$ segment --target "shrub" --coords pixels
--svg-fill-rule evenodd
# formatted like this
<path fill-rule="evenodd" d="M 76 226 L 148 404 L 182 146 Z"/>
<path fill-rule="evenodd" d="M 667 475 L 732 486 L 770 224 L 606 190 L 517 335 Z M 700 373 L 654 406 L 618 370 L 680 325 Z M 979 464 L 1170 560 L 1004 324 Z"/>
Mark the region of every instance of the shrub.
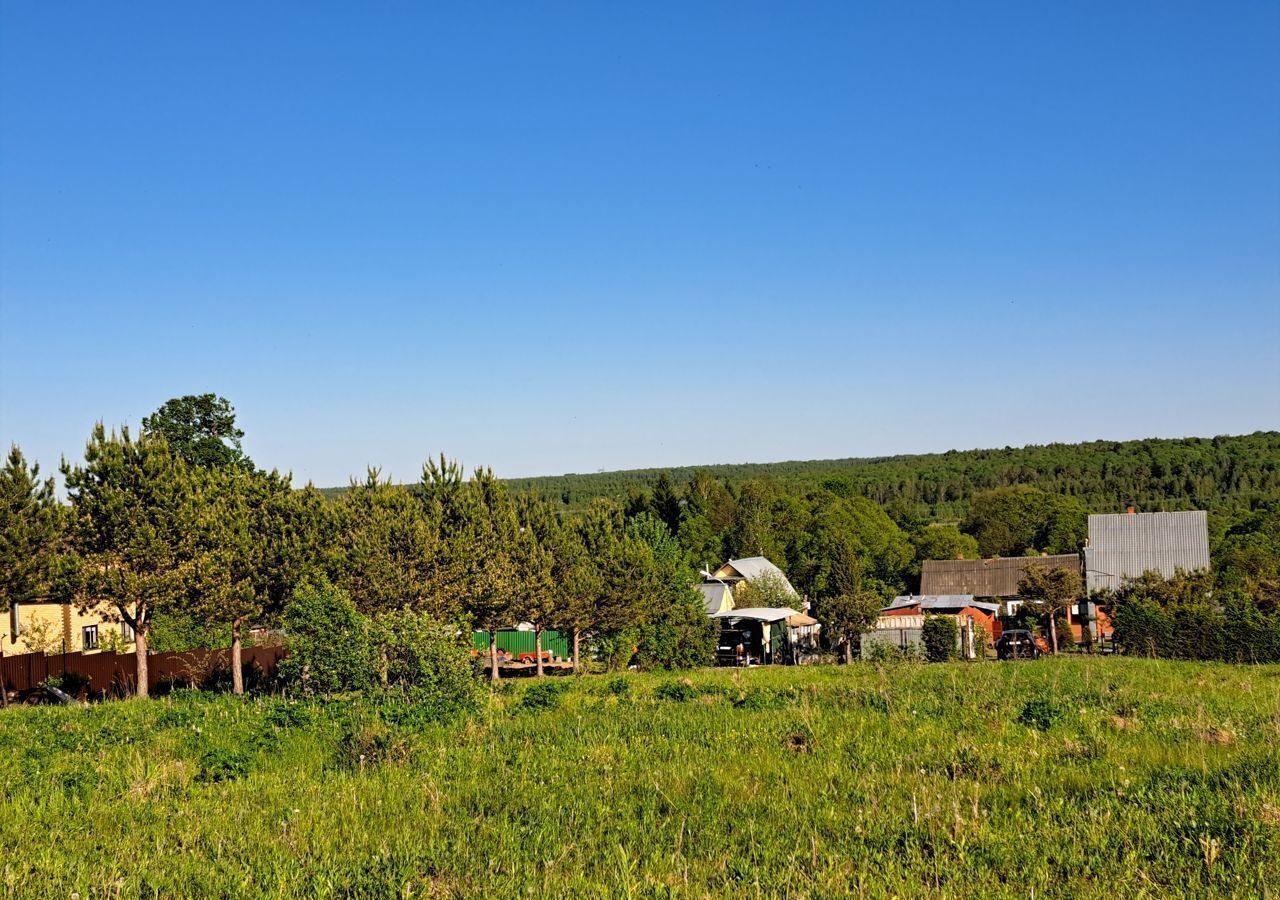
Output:
<path fill-rule="evenodd" d="M 1065 617 L 1061 616 L 1056 618 L 1055 625 L 1059 650 L 1070 650 L 1076 646 L 1076 641 L 1068 619 Z"/>
<path fill-rule="evenodd" d="M 384 722 L 375 720 L 350 725 L 345 731 L 338 745 L 338 761 L 342 766 L 352 769 L 358 769 L 368 765 L 405 762 L 409 757 L 412 749 L 407 738 L 390 727 Z"/>
<path fill-rule="evenodd" d="M 697 688 L 687 679 L 664 681 L 655 691 L 655 698 L 677 702 L 686 702 L 695 698 L 700 694 Z"/>
<path fill-rule="evenodd" d="M 298 685 L 303 692 L 328 694 L 366 688 L 370 683 L 373 666 L 368 623 L 345 593 L 325 580 L 299 586 L 284 609 L 284 621 L 289 655 L 280 662 L 279 671 L 282 680 Z"/>
<path fill-rule="evenodd" d="M 264 715 L 264 721 L 273 727 L 283 729 L 305 727 L 312 724 L 315 719 L 315 715 L 311 707 L 304 703 L 276 700 L 268 705 Z"/>
<path fill-rule="evenodd" d="M 922 640 L 928 660 L 932 662 L 943 662 L 955 658 L 958 639 L 958 631 L 956 620 L 950 616 L 928 616 L 924 621 L 922 632 Z"/>
<path fill-rule="evenodd" d="M 205 752 L 200 759 L 199 781 L 214 783 L 226 782 L 244 777 L 250 772 L 250 761 L 248 755 L 241 751 L 223 748 L 214 748 Z"/>
<path fill-rule="evenodd" d="M 607 693 L 620 698 L 630 696 L 632 684 L 630 679 L 624 676 L 616 676 L 605 682 L 605 689 Z"/>
<path fill-rule="evenodd" d="M 380 684 L 386 689 L 401 692 L 418 707 L 427 709 L 437 718 L 448 718 L 475 706 L 481 691 L 474 675 L 471 655 L 458 638 L 457 631 L 440 625 L 422 613 L 405 610 L 382 615 L 374 620 L 370 629 Z"/>
<path fill-rule="evenodd" d="M 520 707 L 529 710 L 545 710 L 557 707 L 567 688 L 567 683 L 547 680 L 536 682 L 525 691 L 520 701 Z"/>
<path fill-rule="evenodd" d="M 640 628 L 637 644 L 636 661 L 639 667 L 646 670 L 664 669 L 668 670 L 696 668 L 713 663 L 719 625 L 707 616 L 702 604 L 690 593 L 689 597 L 683 596 L 665 607 Z"/>
<path fill-rule="evenodd" d="M 1017 720 L 1022 724 L 1045 732 L 1064 717 L 1060 707 L 1050 698 L 1046 696 L 1040 696 L 1029 699 L 1023 706 Z"/>

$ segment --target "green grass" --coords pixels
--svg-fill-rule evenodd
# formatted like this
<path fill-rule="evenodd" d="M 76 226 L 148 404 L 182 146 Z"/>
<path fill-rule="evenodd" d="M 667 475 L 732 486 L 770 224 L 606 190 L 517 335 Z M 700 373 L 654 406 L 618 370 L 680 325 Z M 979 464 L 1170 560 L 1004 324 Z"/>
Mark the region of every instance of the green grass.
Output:
<path fill-rule="evenodd" d="M 27 708 L 1 713 L 0 893 L 31 897 L 388 896 L 977 896 L 1275 896 L 1280 890 L 1280 669 L 1113 659 L 1073 659 L 1014 664 L 854 666 L 688 674 L 566 679 L 526 700 L 531 683 L 511 684 L 472 717 L 451 724 L 415 723 L 411 710 L 354 701 L 303 704 L 196 694 L 79 708 Z"/>

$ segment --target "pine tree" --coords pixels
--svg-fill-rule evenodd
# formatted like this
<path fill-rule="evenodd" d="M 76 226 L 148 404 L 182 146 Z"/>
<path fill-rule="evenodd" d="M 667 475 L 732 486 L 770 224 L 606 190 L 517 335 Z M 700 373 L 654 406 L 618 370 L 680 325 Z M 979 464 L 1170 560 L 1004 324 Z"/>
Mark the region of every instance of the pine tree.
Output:
<path fill-rule="evenodd" d="M 51 569 L 60 529 L 60 508 L 55 500 L 53 479 L 40 480 L 38 464 L 28 465 L 20 449 L 14 444 L 0 473 L 0 614 L 8 613 L 13 604 L 42 596 L 49 590 Z M 7 706 L 7 687 L 0 681 L 0 705 Z M 4 649 L 0 641 L 0 659 Z"/>
<path fill-rule="evenodd" d="M 70 502 L 66 577 L 75 600 L 83 611 L 103 601 L 115 604 L 118 615 L 135 633 L 137 695 L 144 697 L 149 693 L 147 662 L 148 636 L 156 613 L 183 609 L 192 592 L 195 572 L 196 540 L 199 519 L 197 490 L 186 465 L 171 453 L 163 438 L 145 434 L 134 440 L 127 429 L 107 435 L 99 422 L 86 446 L 84 466 L 62 465 Z"/>

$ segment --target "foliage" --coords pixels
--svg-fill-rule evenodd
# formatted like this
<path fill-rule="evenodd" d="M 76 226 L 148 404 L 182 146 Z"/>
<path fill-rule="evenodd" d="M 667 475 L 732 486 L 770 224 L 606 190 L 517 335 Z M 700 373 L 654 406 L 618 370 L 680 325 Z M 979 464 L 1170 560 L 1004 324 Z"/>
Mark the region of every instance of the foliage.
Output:
<path fill-rule="evenodd" d="M 1280 611 L 1240 591 L 1215 589 L 1214 576 L 1206 571 L 1189 573 L 1179 571 L 1173 578 L 1164 579 L 1158 573 L 1148 572 L 1139 578 L 1129 580 L 1109 599 L 1116 643 L 1128 654 L 1183 659 L 1222 660 L 1240 662 L 1280 662 Z"/>
<path fill-rule="evenodd" d="M 226 782 L 243 778 L 249 774 L 251 766 L 249 755 L 242 751 L 225 748 L 211 748 L 202 755 L 199 764 L 199 781 L 213 783 Z"/>
<path fill-rule="evenodd" d="M 824 626 L 824 634 L 833 646 L 842 648 L 847 662 L 851 659 L 853 647 L 859 636 L 872 628 L 883 606 L 883 599 L 872 591 L 856 590 L 850 593 L 842 593 L 822 598 L 817 603 L 815 614 Z"/>
<path fill-rule="evenodd" d="M 520 701 L 521 708 L 535 710 L 552 709 L 559 705 L 562 696 L 567 688 L 567 683 L 553 680 L 544 680 L 531 685 L 523 694 Z"/>
<path fill-rule="evenodd" d="M 1053 554 L 1077 552 L 1083 544 L 1086 533 L 1086 508 L 1074 498 L 1050 493 L 1024 485 L 975 493 L 971 499 L 969 512 L 961 528 L 976 538 L 978 551 L 982 557 L 1034 555 L 1040 552 Z"/>
<path fill-rule="evenodd" d="M 719 625 L 706 615 L 700 596 L 690 586 L 696 577 L 683 549 L 665 524 L 645 512 L 630 521 L 628 535 L 638 546 L 642 567 L 646 548 L 650 560 L 647 580 L 649 593 L 642 601 L 645 605 L 642 619 L 638 627 L 636 662 L 643 669 L 678 669 L 707 665 L 713 660 Z"/>
<path fill-rule="evenodd" d="M 783 575 L 773 572 L 765 572 L 747 581 L 738 582 L 733 588 L 735 605 L 739 608 L 768 608 L 791 607 L 800 600 Z"/>
<path fill-rule="evenodd" d="M 234 409 L 226 399 L 210 393 L 173 398 L 142 420 L 142 432 L 163 438 L 175 455 L 194 467 L 209 469 L 232 468 L 253 469 L 252 463 L 242 450 L 241 443 L 245 433 L 236 426 Z"/>
<path fill-rule="evenodd" d="M 1018 585 L 1018 592 L 1025 608 L 1037 615 L 1051 620 L 1051 643 L 1054 654 L 1059 650 L 1059 632 L 1057 624 L 1058 614 L 1083 595 L 1083 583 L 1078 572 L 1064 568 L 1028 567 Z"/>
<path fill-rule="evenodd" d="M 1267 896 L 1280 881 L 1280 837 L 1274 820 L 1280 788 L 1278 668 L 1093 657 L 1002 665 L 866 666 L 704 671 L 689 676 L 697 696 L 680 704 L 653 696 L 670 675 L 631 675 L 633 699 L 624 704 L 600 693 L 593 678 L 567 679 L 554 709 L 525 709 L 521 697 L 539 682 L 517 682 L 476 716 L 448 723 L 400 720 L 401 706 L 367 698 L 297 701 L 184 692 L 152 702 L 16 709 L 0 715 L 1 844 L 16 861 L 5 873 L 4 891 L 15 897 L 118 895 L 122 897 L 519 896 L 731 896 L 801 897 L 892 896 Z M 232 781 L 201 781 L 201 760 L 217 748 L 238 750 L 248 763 Z M 1017 722 L 1029 699 L 1050 696 L 1062 716 L 1046 731 Z M 92 853 L 81 840 L 50 840 L 64 834 L 92 835 Z M 1221 848 L 1207 864 L 1201 837 Z M 859 801 L 833 810 L 832 797 L 856 797 Z"/>
<path fill-rule="evenodd" d="M 1041 694 L 1028 699 L 1023 705 L 1018 716 L 1018 721 L 1022 724 L 1041 731 L 1046 731 L 1064 718 L 1064 712 L 1058 703 L 1048 694 Z"/>
<path fill-rule="evenodd" d="M 1118 512 L 1126 500 L 1147 511 L 1199 508 L 1221 513 L 1248 511 L 1263 501 L 1280 499 L 1280 432 L 1269 431 L 1237 436 L 1052 444 L 863 459 L 845 459 L 640 470 L 516 479 L 509 482 L 513 490 L 531 489 L 573 510 L 583 509 L 598 496 L 622 502 L 631 488 L 644 491 L 664 472 L 674 483 L 697 482 L 698 508 L 715 517 L 714 533 L 723 533 L 727 525 L 723 518 L 733 505 L 709 483 L 723 484 L 732 489 L 748 480 L 770 480 L 784 492 L 800 497 L 821 491 L 844 496 L 860 496 L 887 506 L 896 503 L 919 510 L 928 520 L 955 521 L 966 517 L 974 494 L 1023 484 L 1049 494 L 1075 498 L 1088 512 Z M 708 554 L 719 560 L 723 552 Z"/>
<path fill-rule="evenodd" d="M 455 620 L 458 616 L 457 599 L 439 591 L 436 576 L 440 562 L 439 507 L 426 504 L 410 490 L 382 480 L 378 469 L 370 469 L 364 482 L 354 484 L 331 509 L 335 534 L 327 566 L 336 585 L 344 589 L 366 616 L 411 605 L 420 609 L 430 609 L 440 620 Z"/>
<path fill-rule="evenodd" d="M 1253 598 L 1262 610 L 1280 610 L 1280 501 L 1273 501 L 1229 524 L 1211 552 L 1219 588 Z"/>
<path fill-rule="evenodd" d="M 145 655 L 152 619 L 157 612 L 184 608 L 190 596 L 195 573 L 198 496 L 197 484 L 186 464 L 171 453 L 164 439 L 145 433 L 134 441 L 126 428 L 108 436 L 101 424 L 96 425 L 86 447 L 84 466 L 62 465 L 69 499 L 66 555 L 62 559 L 59 574 L 62 589 L 84 610 L 105 601 L 115 605 L 118 615 L 135 631 L 139 661 L 137 676 L 138 694 L 147 695 Z"/>
<path fill-rule="evenodd" d="M 922 641 L 927 659 L 931 662 L 944 662 L 956 658 L 958 639 L 958 628 L 954 616 L 931 615 L 925 617 L 922 629 Z"/>
<path fill-rule="evenodd" d="M 4 466 L 0 470 L 0 613 L 6 612 L 13 603 L 42 597 L 49 591 L 52 562 L 59 535 L 60 511 L 55 499 L 53 479 L 40 480 L 38 464 L 28 465 L 20 449 L 16 445 L 11 447 Z"/>
<path fill-rule="evenodd" d="M 369 623 L 345 593 L 325 580 L 299 585 L 285 608 L 283 619 L 289 653 L 280 663 L 279 674 L 284 682 L 295 686 L 305 694 L 331 694 L 368 688 L 375 668 Z"/>
<path fill-rule="evenodd" d="M 696 698 L 699 694 L 698 689 L 686 679 L 670 680 L 660 683 L 653 693 L 657 699 L 683 703 Z"/>
<path fill-rule="evenodd" d="M 401 692 L 415 704 L 430 711 L 435 717 L 446 718 L 473 707 L 479 697 L 467 646 L 459 639 L 459 629 L 441 625 L 429 614 L 411 609 L 381 614 L 373 620 L 370 629 L 370 639 L 375 651 L 379 680 L 383 688 Z"/>

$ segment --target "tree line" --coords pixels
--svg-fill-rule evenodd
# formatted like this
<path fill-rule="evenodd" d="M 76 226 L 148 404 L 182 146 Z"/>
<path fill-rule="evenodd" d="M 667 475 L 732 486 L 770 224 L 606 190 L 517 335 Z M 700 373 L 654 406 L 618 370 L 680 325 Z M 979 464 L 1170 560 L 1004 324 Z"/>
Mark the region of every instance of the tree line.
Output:
<path fill-rule="evenodd" d="M 575 510 L 583 508 L 594 498 L 604 496 L 624 503 L 630 491 L 648 489 L 663 472 L 675 483 L 685 483 L 697 472 L 735 484 L 766 479 L 787 492 L 802 495 L 820 488 L 862 496 L 884 506 L 902 505 L 927 520 L 957 521 L 964 519 L 976 494 L 1023 485 L 1075 500 L 1088 512 L 1119 512 L 1128 501 L 1147 511 L 1201 509 L 1224 514 L 1241 513 L 1280 498 L 1280 432 L 1267 431 L 1238 436 L 1087 442 L 859 459 L 824 460 L 637 470 L 514 479 L 512 488 L 536 490 L 543 498 Z"/>
<path fill-rule="evenodd" d="M 391 618 L 408 611 L 468 639 L 472 629 L 490 632 L 489 672 L 498 676 L 497 630 L 532 622 L 538 646 L 547 628 L 569 634 L 577 667 L 584 639 L 611 665 L 685 667 L 711 661 L 716 633 L 691 585 L 725 559 L 764 555 L 784 569 L 825 627 L 827 641 L 848 656 L 856 636 L 894 594 L 917 590 L 924 559 L 1074 552 L 1083 544 L 1088 506 L 1078 497 L 1019 483 L 973 492 L 958 523 L 936 523 L 920 505 L 898 499 L 878 504 L 842 479 L 827 479 L 802 491 L 780 479 L 735 480 L 697 469 L 681 484 L 664 471 L 619 498 L 596 497 L 580 509 L 497 478 L 485 467 L 469 473 L 443 456 L 428 460 L 414 485 L 390 485 L 375 468 L 332 499 L 311 485 L 295 487 L 290 475 L 260 470 L 243 452 L 230 403 L 211 394 L 173 399 L 143 421 L 140 434 L 94 427 L 81 464 L 63 463 L 66 502 L 57 501 L 53 484 L 13 446 L 0 477 L 0 603 L 54 596 L 86 607 L 106 601 L 135 633 L 138 692 L 147 693 L 147 649 L 230 645 L 235 691 L 242 691 L 241 648 L 249 626 L 280 624 L 301 591 L 341 594 L 375 634 L 405 633 Z M 1251 502 L 1248 510 L 1214 517 L 1212 585 L 1273 613 L 1280 593 L 1280 502 Z M 1224 442 L 1228 454 L 1272 439 L 1270 434 Z M 768 597 L 765 585 L 758 605 L 790 605 L 785 597 Z M 1266 472 L 1268 466 L 1254 459 L 1249 471 Z"/>

